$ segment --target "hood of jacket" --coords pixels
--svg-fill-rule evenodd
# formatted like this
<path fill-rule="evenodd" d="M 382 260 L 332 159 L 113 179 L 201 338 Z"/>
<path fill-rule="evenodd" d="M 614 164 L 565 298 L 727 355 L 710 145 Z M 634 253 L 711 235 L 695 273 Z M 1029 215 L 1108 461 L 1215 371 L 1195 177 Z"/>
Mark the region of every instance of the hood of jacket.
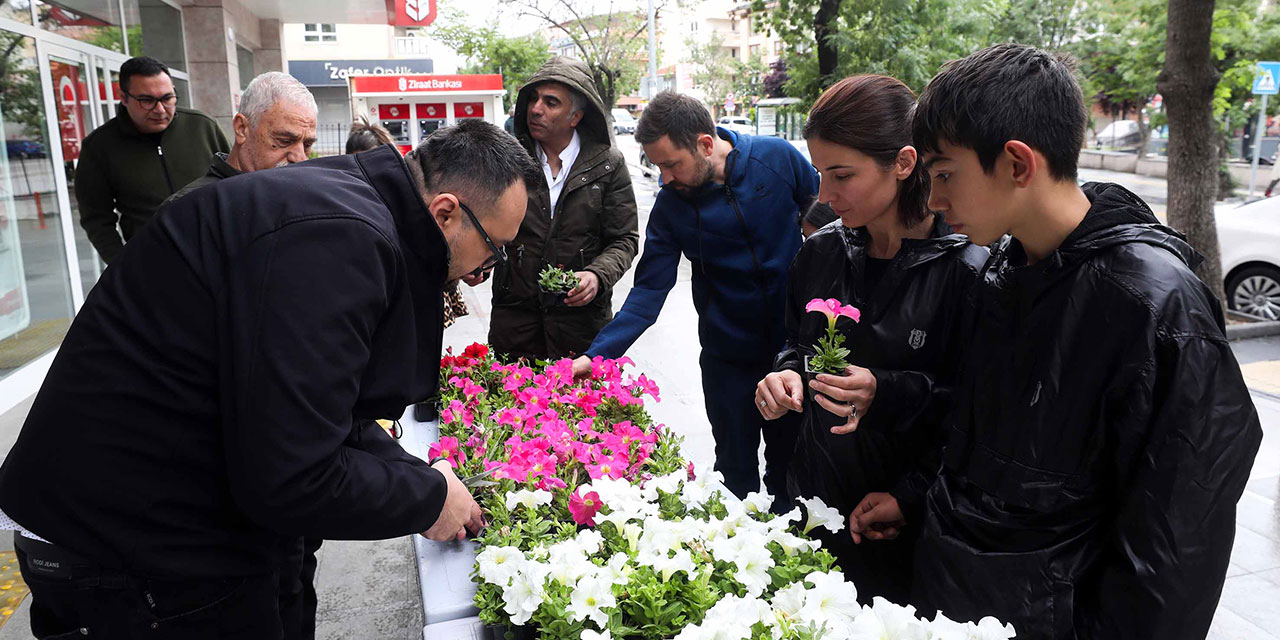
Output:
<path fill-rule="evenodd" d="M 534 87 L 545 82 L 557 82 L 567 86 L 585 97 L 587 101 L 582 119 L 576 129 L 586 148 L 588 141 L 611 147 L 614 139 L 609 115 L 596 89 L 589 67 L 582 61 L 562 56 L 555 56 L 542 66 L 518 92 L 514 114 L 514 126 L 517 138 L 532 154 L 533 140 L 528 130 L 527 113 L 530 101 L 534 94 Z"/>
<path fill-rule="evenodd" d="M 1013 270 L 1033 290 L 1043 289 L 1080 266 L 1098 252 L 1121 244 L 1141 243 L 1159 247 L 1171 253 L 1193 270 L 1203 261 L 1203 257 L 1188 244 L 1183 234 L 1159 222 L 1148 206 L 1136 195 L 1118 184 L 1090 182 L 1081 187 L 1092 205 L 1086 216 L 1055 251 L 1035 265 Z M 1017 240 L 1006 240 L 994 247 L 991 267 L 1025 265 L 1025 253 Z M 1007 274 L 1003 268 L 986 273 L 986 279 Z"/>

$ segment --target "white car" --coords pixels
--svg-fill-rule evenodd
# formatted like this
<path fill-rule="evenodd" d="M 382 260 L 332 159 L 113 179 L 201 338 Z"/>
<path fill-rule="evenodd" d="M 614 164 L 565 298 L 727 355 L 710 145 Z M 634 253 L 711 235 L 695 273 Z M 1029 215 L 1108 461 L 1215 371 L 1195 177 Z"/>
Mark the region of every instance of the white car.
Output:
<path fill-rule="evenodd" d="M 610 111 L 614 122 L 615 135 L 630 134 L 634 134 L 637 122 L 637 120 L 627 109 L 615 108 Z"/>
<path fill-rule="evenodd" d="M 718 126 L 740 133 L 745 133 L 751 135 L 756 134 L 756 127 L 751 122 L 749 118 L 741 116 L 722 116 L 718 122 Z"/>
<path fill-rule="evenodd" d="M 1216 215 L 1217 226 L 1225 284 L 1226 301 L 1231 309 L 1270 320 L 1280 320 L 1280 198 L 1268 198 L 1230 209 L 1220 209 Z"/>

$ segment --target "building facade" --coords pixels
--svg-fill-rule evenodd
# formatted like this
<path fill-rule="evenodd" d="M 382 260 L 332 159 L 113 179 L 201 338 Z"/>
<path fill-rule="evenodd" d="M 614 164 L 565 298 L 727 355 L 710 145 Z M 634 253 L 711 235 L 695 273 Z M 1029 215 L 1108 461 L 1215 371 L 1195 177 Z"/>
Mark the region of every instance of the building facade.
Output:
<path fill-rule="evenodd" d="M 396 22 L 396 3 L 383 0 L 309 0 L 305 2 L 261 0 L 0 0 L 0 129 L 4 133 L 6 152 L 0 159 L 0 412 L 11 408 L 37 390 L 71 321 L 103 269 L 81 226 L 73 189 L 82 138 L 114 116 L 119 103 L 118 70 L 130 56 L 149 55 L 170 66 L 180 105 L 196 108 L 215 118 L 228 133 L 241 90 L 256 73 L 284 69 L 281 26 L 288 23 L 366 23 L 384 26 Z"/>

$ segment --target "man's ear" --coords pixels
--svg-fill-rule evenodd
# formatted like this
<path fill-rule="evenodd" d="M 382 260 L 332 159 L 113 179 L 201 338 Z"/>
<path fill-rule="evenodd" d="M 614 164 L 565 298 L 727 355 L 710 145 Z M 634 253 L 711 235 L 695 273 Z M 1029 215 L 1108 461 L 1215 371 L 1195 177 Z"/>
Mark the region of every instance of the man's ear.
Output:
<path fill-rule="evenodd" d="M 709 157 L 713 154 L 715 139 L 712 135 L 706 134 L 700 134 L 696 143 L 699 150 L 704 157 Z"/>
<path fill-rule="evenodd" d="M 457 197 L 449 193 L 439 193 L 431 197 L 428 201 L 428 209 L 441 230 L 449 238 L 449 232 L 460 224 L 462 213 Z"/>
<path fill-rule="evenodd" d="M 233 118 L 233 131 L 236 144 L 244 145 L 249 137 L 249 123 L 247 119 L 243 114 L 237 113 Z"/>
<path fill-rule="evenodd" d="M 585 110 L 581 110 L 571 114 L 569 126 L 575 129 L 585 116 Z"/>
<path fill-rule="evenodd" d="M 1004 147 L 1004 152 L 1010 160 L 1011 168 L 1011 177 L 1016 187 L 1023 188 L 1027 187 L 1036 176 L 1039 168 L 1038 158 L 1032 148 L 1023 142 L 1016 140 L 1009 140 Z"/>

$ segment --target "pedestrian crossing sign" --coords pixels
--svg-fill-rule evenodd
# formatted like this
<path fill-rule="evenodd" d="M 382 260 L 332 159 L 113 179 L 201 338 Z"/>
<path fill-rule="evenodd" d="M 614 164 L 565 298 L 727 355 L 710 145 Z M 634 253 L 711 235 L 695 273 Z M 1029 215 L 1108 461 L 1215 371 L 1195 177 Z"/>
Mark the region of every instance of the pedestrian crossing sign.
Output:
<path fill-rule="evenodd" d="M 1280 62 L 1260 62 L 1253 86 L 1252 93 L 1258 95 L 1275 95 L 1280 92 Z"/>

